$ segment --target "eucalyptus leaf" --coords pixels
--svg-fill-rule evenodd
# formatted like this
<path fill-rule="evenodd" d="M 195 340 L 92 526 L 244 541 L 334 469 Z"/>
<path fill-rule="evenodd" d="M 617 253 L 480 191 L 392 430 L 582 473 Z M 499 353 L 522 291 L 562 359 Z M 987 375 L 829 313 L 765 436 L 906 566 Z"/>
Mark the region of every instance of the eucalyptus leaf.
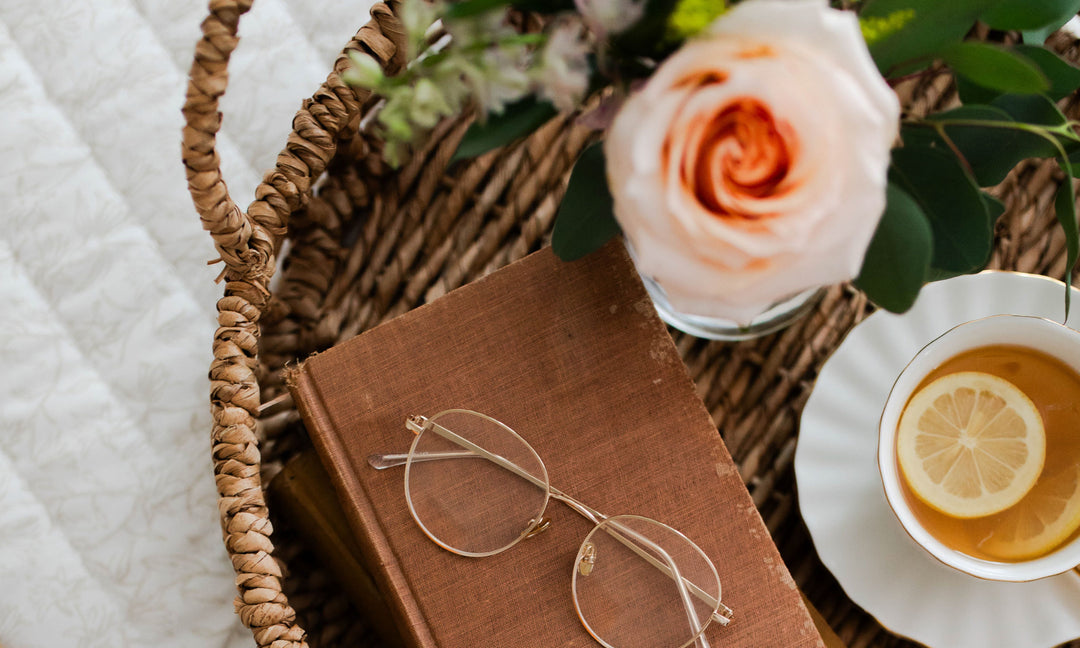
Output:
<path fill-rule="evenodd" d="M 875 304 L 890 311 L 898 313 L 908 310 L 914 302 L 928 275 L 933 245 L 933 238 L 930 224 L 915 199 L 894 184 L 889 182 L 886 193 L 887 199 L 886 207 L 868 249 L 859 275 L 855 280 L 855 286 L 864 291 Z"/>
<path fill-rule="evenodd" d="M 986 210 L 986 214 L 988 221 L 992 224 L 996 223 L 998 219 L 1004 212 L 1006 208 L 1002 202 L 984 191 L 980 191 Z M 963 274 L 969 274 L 964 272 L 951 271 L 936 267 L 931 267 L 927 279 L 928 282 L 934 282 L 954 277 Z"/>
<path fill-rule="evenodd" d="M 1063 16 L 1053 23 L 1038 29 L 1032 30 L 1023 30 L 1021 33 L 1023 42 L 1032 45 L 1041 45 L 1045 43 L 1048 38 L 1072 18 L 1075 13 Z"/>
<path fill-rule="evenodd" d="M 1080 68 L 1075 67 L 1053 52 L 1041 46 L 1029 45 L 1016 45 L 1013 49 L 1038 65 L 1041 70 L 1050 82 L 1050 87 L 1045 93 L 1052 101 L 1057 101 L 1073 93 L 1080 85 Z"/>
<path fill-rule="evenodd" d="M 957 121 L 999 121 L 1008 123 L 1015 121 L 1004 109 L 989 104 L 985 105 L 966 105 L 926 116 L 926 121 L 940 121 L 944 122 Z"/>
<path fill-rule="evenodd" d="M 1008 94 L 1000 96 L 992 101 L 990 105 L 1006 112 L 1016 122 L 1052 127 L 1058 127 L 1067 124 L 1068 120 L 1054 102 L 1042 95 L 1023 95 Z"/>
<path fill-rule="evenodd" d="M 981 15 L 980 19 L 993 29 L 1005 31 L 1014 30 L 1036 30 L 1053 26 L 1058 27 L 1070 16 L 1080 11 L 1080 0 L 1000 0 L 991 4 L 988 10 Z"/>
<path fill-rule="evenodd" d="M 901 21 L 901 27 L 869 45 L 870 52 L 880 72 L 886 76 L 910 69 L 911 64 L 928 65 L 936 56 L 938 52 L 949 44 L 961 41 L 975 23 L 976 19 L 993 4 L 993 0 L 869 0 L 860 11 L 860 19 L 895 19 Z"/>
<path fill-rule="evenodd" d="M 984 191 L 980 191 L 980 196 L 984 203 L 986 214 L 992 228 L 996 225 L 998 219 L 1003 215 L 1006 210 L 1006 205 L 1000 200 Z"/>
<path fill-rule="evenodd" d="M 507 106 L 501 114 L 489 114 L 485 122 L 474 122 L 466 132 L 453 158 L 454 161 L 475 157 L 494 149 L 503 146 L 529 134 L 557 115 L 557 111 L 552 104 L 546 101 L 538 101 L 534 96 L 529 96 Z"/>
<path fill-rule="evenodd" d="M 1043 45 L 1049 37 L 1060 27 L 1046 27 L 1035 30 L 1025 30 L 1021 32 L 1022 41 L 1027 44 L 1036 45 Z"/>
<path fill-rule="evenodd" d="M 1043 47 L 1034 45 L 1016 45 L 1011 49 L 1035 64 L 1051 84 L 1043 94 L 1051 100 L 1058 101 L 1073 93 L 1080 85 L 1080 68 L 1075 67 L 1053 52 Z M 957 79 L 957 87 L 962 102 L 966 104 L 977 103 L 990 103 L 1003 93 L 979 85 L 960 75 Z"/>
<path fill-rule="evenodd" d="M 955 80 L 957 89 L 961 102 L 966 105 L 973 104 L 988 104 L 1002 94 L 1002 92 L 986 88 L 977 84 L 963 76 L 956 76 Z"/>
<path fill-rule="evenodd" d="M 945 133 L 970 167 L 978 185 L 984 187 L 996 185 L 1021 161 L 1026 159 L 1052 157 L 1057 154 L 1057 149 L 1052 142 L 1039 135 L 1021 130 L 1011 114 L 997 105 L 968 105 L 926 117 L 926 123 L 940 122 L 944 124 Z M 906 144 L 932 145 L 939 148 L 950 149 L 948 143 L 926 125 L 920 126 L 906 125 L 901 132 Z M 1017 106 L 1009 106 L 1021 113 Z"/>
<path fill-rule="evenodd" d="M 589 146 L 581 155 L 573 168 L 565 194 L 557 214 L 552 236 L 552 249 L 559 258 L 565 261 L 576 260 L 597 249 L 621 231 L 613 213 L 613 201 L 606 179 L 606 162 L 602 144 L 598 142 Z"/>
<path fill-rule="evenodd" d="M 933 251 L 931 266 L 934 270 L 949 274 L 965 274 L 983 269 L 989 259 L 993 241 L 993 223 L 980 191 L 952 153 L 941 149 L 910 146 L 893 150 L 889 179 L 917 202 L 930 223 L 933 234 Z"/>
<path fill-rule="evenodd" d="M 1042 92 L 1050 88 L 1050 83 L 1039 67 L 1021 55 L 991 44 L 971 41 L 949 44 L 939 51 L 939 55 L 957 74 L 987 89 L 1010 93 L 1029 94 Z"/>

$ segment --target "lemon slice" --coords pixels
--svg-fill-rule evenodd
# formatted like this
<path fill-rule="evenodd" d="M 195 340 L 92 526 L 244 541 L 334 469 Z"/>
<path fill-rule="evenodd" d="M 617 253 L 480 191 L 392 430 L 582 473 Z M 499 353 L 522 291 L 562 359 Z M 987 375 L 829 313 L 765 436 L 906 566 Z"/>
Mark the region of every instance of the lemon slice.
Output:
<path fill-rule="evenodd" d="M 1032 490 L 1029 496 L 1013 508 L 1001 514 L 994 525 L 994 533 L 985 541 L 979 547 L 989 554 L 1007 560 L 1021 560 L 1036 557 L 1050 552 L 1067 539 L 1080 527 L 1080 467 L 1071 466 L 1051 477 L 1042 479 Z"/>
<path fill-rule="evenodd" d="M 1012 383 L 993 375 L 979 372 L 958 372 L 941 377 L 922 388 L 909 401 L 901 417 L 897 432 L 897 453 L 900 470 L 914 494 L 932 508 L 955 518 L 975 518 L 998 513 L 1016 504 L 1030 491 L 1042 470 L 1045 457 L 1045 434 L 1041 417 L 1033 402 Z"/>

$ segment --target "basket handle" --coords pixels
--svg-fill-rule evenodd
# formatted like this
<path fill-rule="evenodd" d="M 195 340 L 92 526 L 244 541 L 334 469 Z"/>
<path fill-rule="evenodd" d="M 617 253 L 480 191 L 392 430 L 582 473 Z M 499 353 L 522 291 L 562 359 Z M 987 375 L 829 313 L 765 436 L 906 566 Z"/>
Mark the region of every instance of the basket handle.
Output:
<path fill-rule="evenodd" d="M 290 214 L 307 203 L 313 181 L 319 177 L 336 151 L 339 136 L 349 128 L 356 129 L 363 105 L 371 98 L 371 93 L 345 85 L 340 74 L 350 65 L 343 51 L 323 86 L 298 110 L 286 148 L 278 156 L 276 168 L 265 175 L 247 212 L 243 212 L 229 194 L 221 172 L 215 138 L 223 122 L 218 103 L 227 88 L 229 59 L 239 40 L 237 34 L 239 18 L 250 9 L 254 0 L 210 0 L 208 17 L 202 22 L 202 37 L 196 46 L 183 109 L 182 157 L 186 170 L 189 191 L 204 226 L 210 233 L 226 266 L 225 277 L 258 283 L 262 293 L 273 271 L 276 247 L 285 234 Z M 405 34 L 394 12 L 400 0 L 388 0 L 374 4 L 371 10 L 372 21 L 363 27 L 345 49 L 366 52 L 382 63 L 387 74 L 395 74 L 405 63 Z"/>
<path fill-rule="evenodd" d="M 273 272 L 276 250 L 285 233 L 290 215 L 308 201 L 314 181 L 325 170 L 343 134 L 357 133 L 362 110 L 372 94 L 345 86 L 340 74 L 350 65 L 343 52 L 323 85 L 297 112 L 285 149 L 278 155 L 276 167 L 265 175 L 246 214 L 230 197 L 221 173 L 215 139 L 222 120 L 217 104 L 227 85 L 227 64 L 237 42 L 238 19 L 251 8 L 252 0 L 210 0 L 208 17 L 202 23 L 203 36 L 196 46 L 183 112 L 182 156 L 194 205 L 226 265 L 224 296 L 217 302 L 219 326 L 215 334 L 210 372 L 210 402 L 213 419 L 212 452 L 224 540 L 236 574 L 236 612 L 253 633 L 257 646 L 268 648 L 307 648 L 306 632 L 299 626 L 281 586 L 282 570 L 273 557 L 272 530 L 260 479 L 261 459 L 256 423 L 260 408 L 260 391 L 257 378 L 259 321 L 269 302 L 268 282 Z M 373 5 L 372 18 L 344 49 L 366 52 L 381 62 L 388 75 L 397 72 L 405 63 L 405 35 L 394 13 L 398 0 Z"/>

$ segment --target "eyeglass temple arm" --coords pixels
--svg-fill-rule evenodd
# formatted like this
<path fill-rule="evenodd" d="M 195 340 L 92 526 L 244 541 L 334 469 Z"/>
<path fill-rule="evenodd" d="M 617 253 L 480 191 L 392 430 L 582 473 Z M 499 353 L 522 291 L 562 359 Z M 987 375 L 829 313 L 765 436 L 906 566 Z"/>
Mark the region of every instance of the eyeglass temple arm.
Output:
<path fill-rule="evenodd" d="M 608 525 L 607 532 L 642 558 L 674 580 L 679 590 L 695 633 L 700 632 L 701 628 L 687 593 L 687 586 L 694 595 L 708 605 L 718 608 L 711 618 L 724 626 L 729 624 L 733 615 L 732 610 L 687 579 L 681 576 L 673 560 L 665 550 L 646 537 L 614 521 Z M 431 430 L 467 450 L 463 451 L 420 453 L 413 454 L 413 461 L 421 461 L 469 457 L 484 458 L 525 479 L 541 489 L 548 489 L 553 497 L 561 501 L 596 525 L 608 518 L 602 513 L 551 486 L 544 480 L 536 477 L 516 464 L 501 456 L 490 452 L 437 423 L 432 423 Z M 409 454 L 392 454 L 372 455 L 368 457 L 369 464 L 378 469 L 406 464 Z M 409 416 L 405 426 L 416 434 L 421 432 L 428 420 L 421 416 Z M 629 539 L 622 537 L 613 529 L 627 534 L 665 558 L 666 566 Z M 701 634 L 698 648 L 710 648 Z"/>
<path fill-rule="evenodd" d="M 407 463 L 409 453 L 379 453 L 370 455 L 367 458 L 369 465 L 378 470 L 401 466 Z M 483 459 L 484 457 L 473 452 L 465 450 L 460 451 L 432 452 L 417 453 L 413 458 L 414 462 L 430 461 L 448 459 L 461 459 L 468 458 Z"/>
<path fill-rule="evenodd" d="M 545 488 L 544 482 L 535 478 L 510 461 L 489 452 L 479 447 L 440 425 L 433 424 L 436 433 L 461 446 L 470 449 L 458 451 L 424 452 L 413 454 L 413 462 L 466 458 L 479 458 L 488 459 L 526 479 L 541 488 Z M 376 453 L 368 456 L 367 461 L 374 468 L 380 470 L 407 464 L 410 453 Z M 404 425 L 415 435 L 421 433 L 428 419 L 419 415 L 408 416 Z"/>

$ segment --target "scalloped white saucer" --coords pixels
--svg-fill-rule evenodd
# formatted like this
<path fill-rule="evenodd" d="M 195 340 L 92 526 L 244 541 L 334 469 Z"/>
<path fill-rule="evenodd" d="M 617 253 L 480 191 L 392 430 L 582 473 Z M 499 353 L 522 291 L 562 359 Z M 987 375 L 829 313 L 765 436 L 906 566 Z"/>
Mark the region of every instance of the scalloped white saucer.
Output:
<path fill-rule="evenodd" d="M 1029 583 L 1006 583 L 981 580 L 940 564 L 905 533 L 886 502 L 876 464 L 878 419 L 893 381 L 912 356 L 927 343 L 958 323 L 999 313 L 1035 315 L 1062 321 L 1064 313 L 1064 284 L 1042 276 L 990 271 L 926 285 L 913 308 L 901 316 L 879 310 L 855 327 L 823 367 L 802 415 L 795 465 L 801 511 L 819 556 L 853 601 L 879 620 L 889 630 L 934 648 L 1047 648 L 1080 637 L 1080 576 L 1073 572 Z M 1072 289 L 1074 318 L 1080 320 L 1080 290 Z"/>

